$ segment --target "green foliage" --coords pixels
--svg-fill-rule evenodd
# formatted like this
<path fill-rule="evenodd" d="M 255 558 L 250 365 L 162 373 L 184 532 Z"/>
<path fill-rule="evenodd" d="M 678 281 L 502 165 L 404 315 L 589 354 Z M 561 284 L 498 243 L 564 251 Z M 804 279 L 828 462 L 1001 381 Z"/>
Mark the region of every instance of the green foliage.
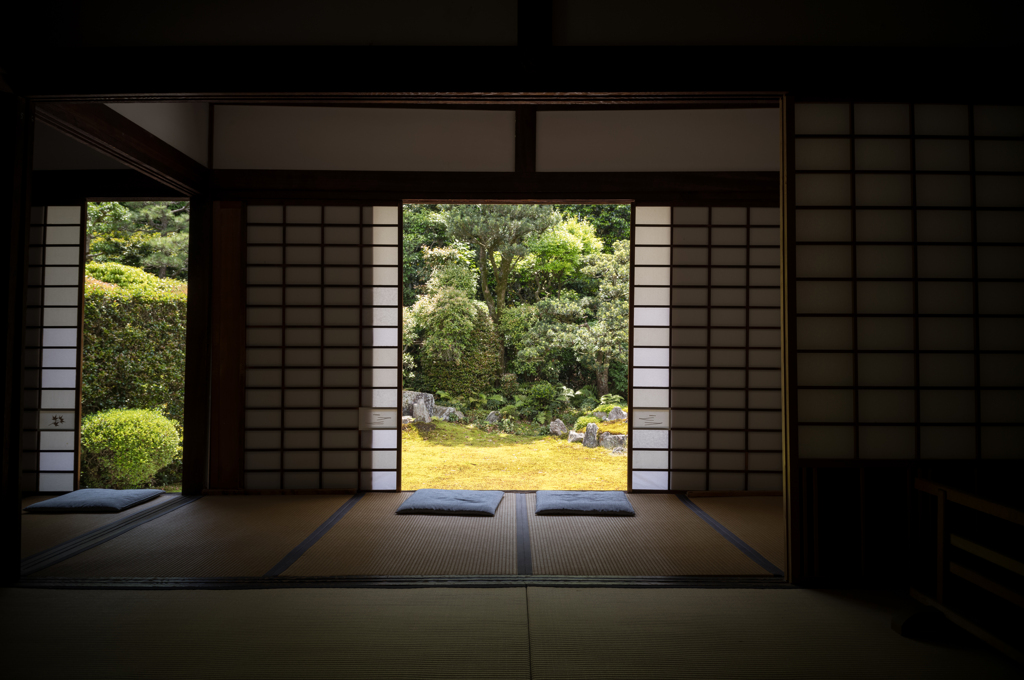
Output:
<path fill-rule="evenodd" d="M 410 204 L 403 207 L 403 232 L 402 236 L 403 258 L 403 304 L 408 307 L 414 303 L 418 295 L 423 294 L 425 285 L 431 274 L 431 267 L 425 262 L 422 249 L 425 245 L 428 249 L 438 248 L 447 244 L 444 225 L 437 220 L 436 216 L 443 208 L 437 205 Z"/>
<path fill-rule="evenodd" d="M 449 239 L 464 242 L 474 249 L 482 296 L 493 321 L 498 323 L 507 305 L 507 296 L 511 274 L 515 267 L 529 252 L 529 241 L 536 238 L 561 221 L 561 215 L 547 205 L 531 204 L 498 204 L 476 205 L 461 204 L 445 206 L 435 219 L 444 226 Z"/>
<path fill-rule="evenodd" d="M 609 411 L 616 406 L 621 406 L 625 404 L 626 400 L 618 394 L 611 393 L 602 395 L 600 402 L 602 406 L 610 406 Z"/>
<path fill-rule="evenodd" d="M 181 282 L 162 280 L 138 269 L 114 263 L 88 263 L 86 269 L 82 387 L 83 413 L 125 408 L 161 409 L 178 422 L 183 422 L 187 295 Z"/>
<path fill-rule="evenodd" d="M 488 390 L 500 376 L 501 346 L 486 307 L 471 296 L 475 286 L 475 272 L 459 258 L 456 248 L 425 250 L 424 255 L 434 270 L 426 286 L 427 294 L 420 297 L 409 312 L 412 322 L 420 332 L 419 353 L 425 382 L 435 391 L 442 390 L 464 400 Z"/>
<path fill-rule="evenodd" d="M 598 424 L 603 421 L 595 417 L 591 416 L 581 416 L 576 420 L 574 425 L 572 429 L 576 432 L 585 428 L 587 424 L 592 423 Z"/>
<path fill-rule="evenodd" d="M 520 299 L 535 302 L 548 295 L 555 293 L 577 274 L 586 256 L 602 251 L 603 243 L 596 235 L 594 228 L 588 221 L 571 217 L 538 234 L 532 236 L 527 239 L 528 252 L 515 266 L 517 292 Z"/>
<path fill-rule="evenodd" d="M 187 251 L 190 202 L 138 201 L 89 203 L 87 207 L 87 258 L 94 262 L 115 262 L 148 269 L 161 277 L 172 276 L 187 280 Z"/>
<path fill-rule="evenodd" d="M 138 488 L 152 484 L 158 471 L 181 460 L 180 434 L 178 425 L 156 410 L 138 409 L 114 409 L 83 416 L 81 427 L 81 486 L 88 488 Z"/>
<path fill-rule="evenodd" d="M 561 213 L 565 219 L 574 219 L 585 220 L 594 227 L 597 237 L 604 241 L 605 246 L 604 251 L 611 254 L 613 242 L 624 240 L 628 241 L 630 237 L 630 206 L 623 204 L 616 205 L 604 204 L 596 204 L 582 205 L 575 205 L 553 206 Z"/>

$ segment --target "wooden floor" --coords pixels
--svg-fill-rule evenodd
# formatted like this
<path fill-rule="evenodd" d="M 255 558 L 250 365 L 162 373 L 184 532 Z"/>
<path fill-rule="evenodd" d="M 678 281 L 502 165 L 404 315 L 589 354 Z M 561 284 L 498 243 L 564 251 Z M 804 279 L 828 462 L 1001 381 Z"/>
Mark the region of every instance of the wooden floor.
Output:
<path fill-rule="evenodd" d="M 46 550 L 60 551 L 62 542 L 107 523 L 119 521 L 125 515 L 23 515 L 24 558 L 35 555 L 38 566 L 22 572 L 29 579 L 174 578 L 271 578 L 381 576 L 461 576 L 671 577 L 778 576 L 784 571 L 784 521 L 782 497 L 732 498 L 701 498 L 686 502 L 671 494 L 632 494 L 636 517 L 535 516 L 535 495 L 506 493 L 494 517 L 399 516 L 393 512 L 411 492 L 375 493 L 359 497 L 319 495 L 261 496 L 206 496 L 93 545 L 87 541 L 78 552 L 46 561 Z M 139 513 L 148 503 L 132 510 Z"/>

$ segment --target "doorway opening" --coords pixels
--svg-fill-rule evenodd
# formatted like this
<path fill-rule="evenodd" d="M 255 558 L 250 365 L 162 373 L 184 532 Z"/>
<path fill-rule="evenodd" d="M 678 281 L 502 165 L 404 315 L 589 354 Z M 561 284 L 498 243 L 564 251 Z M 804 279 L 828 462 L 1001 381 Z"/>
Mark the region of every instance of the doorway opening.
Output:
<path fill-rule="evenodd" d="M 627 445 L 630 253 L 630 204 L 446 204 L 406 203 L 403 216 L 403 371 L 402 484 L 404 488 L 618 490 L 627 485 Z"/>
<path fill-rule="evenodd" d="M 160 488 L 170 492 L 181 492 L 188 271 L 189 201 L 109 201 L 87 203 L 82 329 L 80 483 L 81 488 Z"/>

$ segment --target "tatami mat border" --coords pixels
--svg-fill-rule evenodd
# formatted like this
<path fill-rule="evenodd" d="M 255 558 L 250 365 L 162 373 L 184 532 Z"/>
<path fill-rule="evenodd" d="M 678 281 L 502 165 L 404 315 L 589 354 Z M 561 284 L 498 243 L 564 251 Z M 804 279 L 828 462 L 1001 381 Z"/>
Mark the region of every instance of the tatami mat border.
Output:
<path fill-rule="evenodd" d="M 24 576 L 52 566 L 113 539 L 133 529 L 201 499 L 203 496 L 181 496 L 180 498 L 155 506 L 151 509 L 125 517 L 78 536 L 23 560 L 21 564 L 21 575 Z"/>
<path fill-rule="evenodd" d="M 777 577 L 612 577 L 590 576 L 565 577 L 559 576 L 448 576 L 442 577 L 422 576 L 384 576 L 372 577 L 355 576 L 347 577 L 172 578 L 168 577 L 140 578 L 97 578 L 93 579 L 53 578 L 24 579 L 15 586 L 20 588 L 117 590 L 260 589 L 293 588 L 426 588 L 449 587 L 488 588 L 529 587 L 616 588 L 688 588 L 721 589 L 786 589 L 796 587 Z"/>

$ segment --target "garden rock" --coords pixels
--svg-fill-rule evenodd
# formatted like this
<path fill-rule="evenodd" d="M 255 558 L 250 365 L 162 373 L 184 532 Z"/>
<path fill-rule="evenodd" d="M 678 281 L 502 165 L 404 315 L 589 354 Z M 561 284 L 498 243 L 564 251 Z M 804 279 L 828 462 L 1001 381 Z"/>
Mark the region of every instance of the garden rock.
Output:
<path fill-rule="evenodd" d="M 427 404 L 422 401 L 417 401 L 412 404 L 412 414 L 415 421 L 425 423 L 430 423 L 432 418 L 431 413 L 432 408 L 428 408 Z"/>
<path fill-rule="evenodd" d="M 459 420 L 463 420 L 465 419 L 465 415 L 460 411 L 456 410 L 455 412 L 454 410 L 454 416 Z"/>
<path fill-rule="evenodd" d="M 624 456 L 628 454 L 628 451 L 622 447 L 618 447 L 611 450 L 608 455 L 617 456 Z"/>
<path fill-rule="evenodd" d="M 612 421 L 619 421 L 627 419 L 627 415 L 620 407 L 616 406 L 608 413 L 607 420 Z"/>
<path fill-rule="evenodd" d="M 583 442 L 584 438 L 584 433 L 577 432 L 573 431 L 568 431 L 568 442 L 571 443 L 579 442 Z"/>
<path fill-rule="evenodd" d="M 598 432 L 596 423 L 588 423 L 584 434 L 583 443 L 584 446 L 590 448 L 594 448 L 598 446 Z"/>
<path fill-rule="evenodd" d="M 402 415 L 415 417 L 414 409 L 414 405 L 418 403 L 422 405 L 425 414 L 429 416 L 433 413 L 435 406 L 435 398 L 433 394 L 424 392 L 407 391 L 403 391 L 402 396 Z M 424 421 L 429 423 L 429 417 Z"/>
<path fill-rule="evenodd" d="M 453 414 L 458 413 L 454 407 L 444 407 L 435 405 L 433 408 L 432 416 L 441 420 L 449 421 Z"/>
<path fill-rule="evenodd" d="M 564 422 L 559 419 L 554 419 L 549 425 L 549 430 L 552 435 L 558 436 L 565 435 L 568 431 L 568 429 Z"/>
<path fill-rule="evenodd" d="M 608 420 L 608 414 L 600 411 L 595 411 L 591 413 L 591 417 L 597 418 L 599 420 L 604 421 Z"/>
<path fill-rule="evenodd" d="M 628 435 L 622 434 L 618 434 L 602 433 L 608 435 L 601 438 L 600 444 L 605 448 L 613 451 L 616 449 L 624 449 L 627 443 Z"/>
<path fill-rule="evenodd" d="M 414 422 L 414 420 L 413 416 L 402 416 L 402 425 L 408 425 Z"/>
<path fill-rule="evenodd" d="M 500 419 L 498 412 L 492 411 L 485 418 L 486 422 L 493 423 L 497 423 Z"/>

